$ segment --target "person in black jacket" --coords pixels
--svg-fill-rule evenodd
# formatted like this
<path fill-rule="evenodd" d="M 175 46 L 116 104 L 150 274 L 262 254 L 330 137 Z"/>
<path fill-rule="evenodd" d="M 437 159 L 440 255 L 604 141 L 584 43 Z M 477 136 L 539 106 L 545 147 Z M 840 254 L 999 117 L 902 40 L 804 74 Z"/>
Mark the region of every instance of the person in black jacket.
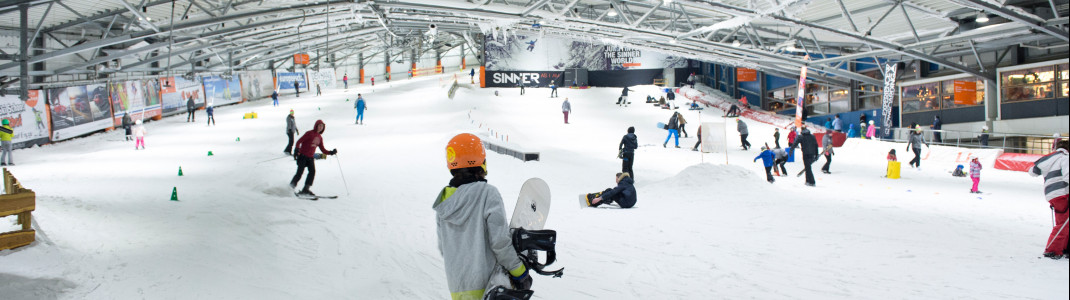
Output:
<path fill-rule="evenodd" d="M 663 142 L 663 147 L 667 147 L 667 142 L 668 144 L 669 139 L 675 137 L 675 147 L 679 149 L 679 134 L 678 129 L 679 127 L 678 112 L 674 112 L 665 126 L 665 129 L 669 131 L 664 143 Z"/>
<path fill-rule="evenodd" d="M 130 117 L 129 114 L 124 114 L 122 118 L 122 125 L 125 131 L 125 141 L 129 141 L 133 140 L 132 135 L 132 128 L 133 122 Z"/>
<path fill-rule="evenodd" d="M 587 195 L 588 206 L 592 207 L 596 207 L 600 205 L 616 202 L 620 208 L 630 208 L 635 205 L 637 198 L 636 192 L 633 186 L 634 182 L 628 173 L 616 173 L 617 186 L 614 188 L 607 189 L 602 192 Z"/>
<path fill-rule="evenodd" d="M 187 110 L 188 114 L 187 118 L 187 122 L 195 122 L 195 112 L 196 108 L 194 100 L 192 94 L 188 99 L 186 104 L 187 106 Z"/>
<path fill-rule="evenodd" d="M 638 146 L 637 137 L 634 133 L 635 131 L 634 127 L 629 127 L 627 130 L 627 134 L 623 136 L 621 141 L 618 147 L 620 155 L 619 156 L 622 160 L 622 172 L 632 174 L 632 178 L 634 179 L 633 165 L 634 163 L 634 153 Z"/>
<path fill-rule="evenodd" d="M 622 91 L 621 95 L 618 99 L 617 105 L 627 104 L 628 102 L 628 92 L 633 90 L 628 89 L 628 87 L 624 87 Z"/>
<path fill-rule="evenodd" d="M 803 155 L 804 165 L 804 170 L 806 177 L 806 186 L 815 186 L 815 181 L 812 170 L 811 165 L 815 162 L 818 157 L 818 147 L 816 139 L 805 126 L 802 128 L 801 134 L 797 139 L 796 144 L 801 147 Z"/>

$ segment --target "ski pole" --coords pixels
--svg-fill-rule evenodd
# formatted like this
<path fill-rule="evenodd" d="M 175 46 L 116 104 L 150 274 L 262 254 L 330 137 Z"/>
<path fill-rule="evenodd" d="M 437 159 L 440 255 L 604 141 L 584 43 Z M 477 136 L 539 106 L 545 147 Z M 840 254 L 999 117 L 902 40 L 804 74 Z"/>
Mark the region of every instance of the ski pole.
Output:
<path fill-rule="evenodd" d="M 1057 238 L 1065 228 L 1066 227 L 1066 223 L 1070 222 L 1070 220 L 1067 220 L 1061 225 L 1059 229 L 1053 237 L 1046 246 L 1045 249 L 1048 249 L 1055 240 L 1057 240 Z"/>
<path fill-rule="evenodd" d="M 344 185 L 347 192 L 347 196 L 351 195 L 350 194 L 350 192 L 348 188 L 348 185 L 345 179 L 343 170 L 342 169 L 340 162 L 340 156 L 339 158 L 337 154 L 335 154 L 336 158 L 337 165 L 338 165 L 342 180 L 343 180 Z"/>
<path fill-rule="evenodd" d="M 279 157 L 266 160 L 258 162 L 257 164 L 259 164 L 263 163 L 280 159 L 288 157 L 292 157 L 290 155 L 286 155 L 286 156 Z"/>

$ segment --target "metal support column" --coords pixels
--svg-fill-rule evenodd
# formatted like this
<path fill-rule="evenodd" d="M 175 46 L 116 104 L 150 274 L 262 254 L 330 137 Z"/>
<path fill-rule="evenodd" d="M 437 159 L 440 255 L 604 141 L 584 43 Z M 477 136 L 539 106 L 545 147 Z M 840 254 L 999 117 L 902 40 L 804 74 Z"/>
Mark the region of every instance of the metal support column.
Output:
<path fill-rule="evenodd" d="M 985 80 L 984 84 L 985 118 L 985 123 L 991 132 L 995 131 L 994 122 L 995 121 L 1000 119 L 1000 103 L 996 100 L 998 99 L 997 82 L 992 80 Z"/>
<path fill-rule="evenodd" d="M 22 2 L 19 4 L 20 16 L 20 50 L 19 54 L 20 74 L 20 99 L 24 101 L 28 100 L 29 78 L 29 68 L 28 64 L 29 58 L 29 40 L 28 11 L 30 6 L 28 2 Z"/>
<path fill-rule="evenodd" d="M 390 66 L 391 64 L 390 53 L 389 49 L 388 49 L 384 51 L 385 71 L 384 77 L 388 83 L 390 80 Z"/>
<path fill-rule="evenodd" d="M 364 57 L 363 52 L 359 52 L 361 53 L 358 53 L 358 77 L 359 75 L 358 83 L 363 84 L 364 82 Z"/>

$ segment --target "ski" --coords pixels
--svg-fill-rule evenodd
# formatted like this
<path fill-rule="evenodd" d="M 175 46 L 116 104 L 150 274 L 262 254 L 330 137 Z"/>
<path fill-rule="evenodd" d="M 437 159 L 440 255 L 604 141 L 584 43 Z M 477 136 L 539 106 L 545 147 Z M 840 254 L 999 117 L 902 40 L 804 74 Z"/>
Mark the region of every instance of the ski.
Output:
<path fill-rule="evenodd" d="M 321 199 L 335 199 L 339 197 L 335 195 L 328 196 L 316 195 L 303 195 L 297 192 L 294 192 L 295 197 L 299 198 L 300 199 L 311 200 L 315 201 Z"/>

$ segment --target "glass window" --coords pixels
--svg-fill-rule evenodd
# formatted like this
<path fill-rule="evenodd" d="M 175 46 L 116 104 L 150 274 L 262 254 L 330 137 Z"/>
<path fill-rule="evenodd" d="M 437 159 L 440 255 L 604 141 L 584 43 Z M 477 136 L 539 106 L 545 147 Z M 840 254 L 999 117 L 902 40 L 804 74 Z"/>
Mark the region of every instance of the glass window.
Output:
<path fill-rule="evenodd" d="M 940 83 L 936 82 L 934 83 L 922 84 L 902 87 L 902 112 L 906 113 L 940 109 L 939 89 Z"/>
<path fill-rule="evenodd" d="M 1052 83 L 1047 83 L 1045 84 L 1040 84 L 1017 86 L 1007 86 L 1003 87 L 1003 100 L 1007 102 L 1046 99 L 1053 98 L 1054 88 Z"/>
<path fill-rule="evenodd" d="M 1059 78 L 1061 80 L 1066 80 L 1070 79 L 1070 64 L 1063 64 L 1059 66 L 1058 65 L 1059 75 L 1060 73 Z"/>
<path fill-rule="evenodd" d="M 1061 97 L 1066 97 L 1070 96 L 1070 85 L 1067 81 L 1063 81 L 1061 84 L 1061 89 L 1060 87 L 1061 93 Z"/>
<path fill-rule="evenodd" d="M 1042 67 L 1020 70 L 1005 72 L 1001 75 L 1003 75 L 1002 81 L 1004 85 L 1021 85 L 1050 82 L 1053 81 L 1055 76 L 1054 66 L 1048 66 L 1046 67 Z"/>

